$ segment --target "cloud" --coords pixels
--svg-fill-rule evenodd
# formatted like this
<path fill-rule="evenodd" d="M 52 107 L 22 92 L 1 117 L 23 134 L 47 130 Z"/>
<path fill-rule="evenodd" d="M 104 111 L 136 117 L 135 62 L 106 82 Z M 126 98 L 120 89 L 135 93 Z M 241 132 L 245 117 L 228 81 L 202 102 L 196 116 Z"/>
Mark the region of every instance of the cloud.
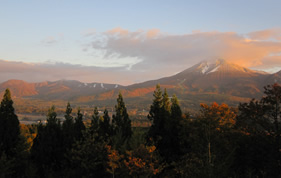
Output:
<path fill-rule="evenodd" d="M 129 31 L 121 28 L 120 27 L 116 27 L 116 28 L 110 30 L 106 32 L 106 34 L 111 35 L 112 35 L 127 36 L 129 33 Z"/>
<path fill-rule="evenodd" d="M 52 81 L 62 79 L 78 80 L 84 82 L 93 82 L 114 83 L 126 85 L 169 76 L 182 71 L 203 60 L 222 59 L 247 67 L 263 70 L 281 69 L 281 40 L 278 41 L 281 31 L 275 29 L 271 29 L 245 34 L 240 34 L 233 32 L 220 32 L 216 31 L 210 32 L 206 32 L 198 31 L 191 33 L 177 35 L 164 33 L 157 29 L 130 31 L 119 27 L 102 33 L 96 32 L 83 38 L 85 44 L 82 45 L 83 53 L 87 58 L 87 64 L 94 64 L 97 66 L 92 66 L 74 65 L 66 63 L 29 63 L 6 61 L 0 60 L 0 83 L 9 79 L 20 79 L 32 82 L 37 82 L 47 80 Z M 55 38 L 50 38 L 44 42 L 47 44 L 53 44 L 52 41 L 61 40 L 60 35 Z"/>
<path fill-rule="evenodd" d="M 158 29 L 150 29 L 152 30 L 148 30 L 146 34 L 147 38 L 154 38 L 158 36 L 160 32 L 160 30 Z"/>
<path fill-rule="evenodd" d="M 281 38 L 281 28 L 276 28 L 274 29 L 270 29 L 259 31 L 249 33 L 248 36 L 253 39 L 258 40 L 279 40 L 280 42 Z"/>
<path fill-rule="evenodd" d="M 45 45 L 49 46 L 57 43 L 63 40 L 64 38 L 63 34 L 59 34 L 55 36 L 49 36 L 42 40 L 41 41 L 42 44 Z"/>
<path fill-rule="evenodd" d="M 83 82 L 94 82 L 107 83 L 120 84 L 124 85 L 131 84 L 137 81 L 138 77 L 142 75 L 140 73 L 127 70 L 125 67 L 95 67 L 78 65 L 74 65 L 66 63 L 29 63 L 10 61 L 0 60 L 0 83 L 11 79 L 15 79 L 24 80 L 30 82 L 55 81 L 63 79 L 70 80 L 77 80 Z M 143 74 L 144 77 L 148 78 L 150 74 Z"/>
<path fill-rule="evenodd" d="M 141 30 L 132 32 L 128 30 L 119 27 L 98 35 L 103 35 L 103 43 L 94 40 L 91 44 L 94 50 L 105 50 L 105 56 L 116 55 L 121 59 L 127 57 L 139 58 L 138 62 L 133 65 L 131 69 L 137 71 L 144 71 L 152 73 L 157 71 L 159 75 L 166 76 L 185 69 L 203 60 L 217 59 L 221 58 L 246 67 L 263 67 L 268 68 L 276 66 L 276 65 L 281 66 L 281 55 L 275 55 L 281 53 L 281 41 L 277 41 L 281 35 L 281 31 L 277 29 L 273 29 L 250 33 L 248 34 L 238 34 L 234 32 L 203 32 L 197 31 L 196 33 L 177 35 L 165 34 L 156 29 L 147 31 Z"/>
<path fill-rule="evenodd" d="M 82 35 L 88 37 L 86 36 L 91 36 L 96 35 L 96 29 L 90 28 L 92 29 L 88 29 L 82 32 Z"/>

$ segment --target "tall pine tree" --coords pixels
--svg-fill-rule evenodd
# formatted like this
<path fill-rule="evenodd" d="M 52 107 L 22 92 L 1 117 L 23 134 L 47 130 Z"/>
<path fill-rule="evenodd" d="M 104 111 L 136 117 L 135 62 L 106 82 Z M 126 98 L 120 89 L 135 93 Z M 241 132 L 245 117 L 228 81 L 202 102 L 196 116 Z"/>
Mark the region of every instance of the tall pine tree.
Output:
<path fill-rule="evenodd" d="M 39 124 L 37 137 L 34 139 L 34 143 L 31 150 L 31 154 L 34 161 L 38 166 L 38 175 L 41 176 L 53 176 L 61 171 L 63 156 L 64 156 L 63 147 L 63 140 L 61 126 L 60 122 L 57 118 L 57 115 L 55 111 L 55 107 L 53 105 L 49 110 L 47 116 L 47 121 L 46 125 L 40 125 Z"/>
<path fill-rule="evenodd" d="M 181 123 L 182 121 L 182 114 L 177 97 L 174 95 L 172 98 L 172 104 L 171 102 L 166 89 L 165 89 L 163 95 L 159 85 L 157 85 L 154 94 L 154 98 L 153 103 L 150 108 L 150 111 L 148 117 L 152 121 L 152 125 L 149 131 L 148 135 L 150 140 L 155 145 L 163 159 L 168 163 L 179 158 L 182 153 L 180 153 L 180 134 L 182 131 Z"/>
<path fill-rule="evenodd" d="M 75 140 L 80 140 L 83 136 L 83 131 L 86 129 L 84 124 L 83 121 L 83 114 L 82 116 L 80 108 L 78 108 L 77 117 L 76 115 L 74 126 L 74 136 Z"/>
<path fill-rule="evenodd" d="M 156 142 L 161 139 L 160 137 L 161 129 L 163 128 L 162 119 L 161 114 L 162 116 L 162 110 L 163 102 L 162 98 L 163 98 L 161 89 L 159 84 L 157 84 L 153 96 L 154 96 L 153 103 L 150 107 L 150 110 L 148 115 L 148 119 L 152 121 L 152 124 L 149 131 L 148 136 L 150 140 L 151 138 L 153 142 Z"/>
<path fill-rule="evenodd" d="M 15 149 L 19 140 L 20 132 L 19 121 L 14 109 L 13 104 L 12 98 L 11 97 L 11 93 L 9 89 L 6 89 L 0 108 L 0 158 L 3 153 L 5 153 L 7 157 L 11 157 L 15 156 Z"/>
<path fill-rule="evenodd" d="M 110 117 L 109 117 L 107 109 L 104 110 L 104 115 L 102 116 L 102 120 L 100 120 L 99 129 L 98 133 L 100 137 L 103 137 L 106 141 L 112 134 L 112 129 L 110 123 Z"/>
<path fill-rule="evenodd" d="M 22 177 L 23 171 L 24 173 L 25 166 L 24 162 L 26 158 L 26 151 L 28 147 L 26 143 L 26 139 L 20 134 L 20 130 L 19 121 L 14 109 L 10 90 L 6 89 L 1 103 L 0 110 L 0 177 Z"/>
<path fill-rule="evenodd" d="M 74 130 L 73 132 L 74 127 L 74 123 L 73 118 L 71 114 L 72 114 L 72 109 L 70 104 L 68 101 L 65 114 L 65 120 L 62 125 L 63 142 L 64 150 L 65 152 L 67 149 L 71 149 L 71 145 L 73 144 L 74 140 Z"/>
<path fill-rule="evenodd" d="M 117 100 L 117 105 L 115 105 L 115 108 L 116 112 L 113 116 L 112 122 L 114 135 L 116 135 L 119 137 L 118 142 L 122 142 L 117 144 L 119 145 L 120 144 L 122 145 L 131 138 L 132 134 L 131 125 L 131 121 L 127 112 L 127 110 L 125 104 L 123 100 L 122 93 L 121 95 L 120 91 Z"/>
<path fill-rule="evenodd" d="M 98 132 L 99 126 L 100 118 L 99 114 L 98 109 L 96 106 L 94 109 L 94 113 L 92 117 L 90 129 L 92 133 L 92 134 Z"/>

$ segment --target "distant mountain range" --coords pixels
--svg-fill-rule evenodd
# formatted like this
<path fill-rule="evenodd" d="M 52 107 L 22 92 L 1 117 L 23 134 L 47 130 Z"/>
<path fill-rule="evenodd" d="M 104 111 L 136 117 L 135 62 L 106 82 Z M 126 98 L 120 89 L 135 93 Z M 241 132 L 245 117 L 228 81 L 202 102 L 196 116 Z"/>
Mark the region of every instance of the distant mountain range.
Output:
<path fill-rule="evenodd" d="M 47 100 L 60 100 L 71 101 L 79 103 L 94 103 L 98 101 L 112 100 L 115 99 L 119 91 L 121 91 L 123 95 L 131 104 L 136 103 L 147 105 L 152 102 L 152 94 L 155 88 L 155 85 L 159 83 L 162 88 L 167 88 L 169 94 L 171 95 L 175 93 L 182 102 L 183 107 L 190 107 L 195 105 L 199 105 L 200 102 L 211 102 L 215 101 L 220 102 L 225 102 L 231 105 L 234 105 L 241 101 L 245 101 L 251 98 L 257 98 L 261 96 L 265 85 L 276 83 L 281 83 L 281 71 L 273 74 L 252 70 L 233 64 L 221 59 L 217 60 L 201 62 L 175 75 L 168 77 L 127 86 L 123 86 L 116 84 L 94 83 L 82 83 L 78 81 L 65 80 L 61 80 L 53 82 L 29 83 L 21 80 L 10 80 L 0 84 L 1 96 L 6 88 L 8 88 L 12 91 L 13 96 L 19 98 Z"/>

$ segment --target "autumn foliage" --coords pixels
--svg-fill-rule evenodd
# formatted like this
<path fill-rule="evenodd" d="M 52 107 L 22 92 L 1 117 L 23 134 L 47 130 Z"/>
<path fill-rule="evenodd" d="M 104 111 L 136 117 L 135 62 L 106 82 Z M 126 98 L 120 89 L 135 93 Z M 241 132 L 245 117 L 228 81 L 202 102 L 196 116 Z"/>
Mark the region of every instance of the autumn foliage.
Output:
<path fill-rule="evenodd" d="M 259 100 L 254 99 L 246 103 L 242 103 L 236 108 L 214 102 L 209 104 L 201 103 L 197 114 L 182 113 L 179 100 L 175 95 L 171 97 L 157 85 L 153 95 L 152 103 L 147 117 L 151 123 L 151 127 L 132 127 L 130 118 L 121 91 L 118 96 L 114 114 L 111 119 L 106 109 L 102 114 L 96 107 L 88 125 L 84 120 L 84 116 L 78 107 L 77 113 L 72 113 L 72 107 L 68 102 L 65 112 L 64 119 L 58 118 L 55 106 L 50 107 L 46 116 L 47 122 L 30 125 L 20 124 L 13 107 L 13 100 L 8 89 L 5 94 L 1 103 L 0 112 L 0 177 L 144 177 L 246 177 L 281 177 L 281 141 L 280 137 L 281 131 L 281 85 L 275 84 L 265 87 L 264 96 Z"/>

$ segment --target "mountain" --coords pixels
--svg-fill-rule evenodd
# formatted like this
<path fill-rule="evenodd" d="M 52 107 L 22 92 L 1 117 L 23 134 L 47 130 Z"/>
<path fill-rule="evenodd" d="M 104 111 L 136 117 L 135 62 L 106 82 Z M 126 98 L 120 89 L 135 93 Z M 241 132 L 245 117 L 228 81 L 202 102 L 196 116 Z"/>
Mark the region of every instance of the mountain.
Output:
<path fill-rule="evenodd" d="M 36 85 L 38 84 L 32 83 L 28 83 L 24 81 L 20 80 L 10 80 L 5 82 L 1 84 L 0 85 L 0 92 L 2 97 L 3 92 L 8 88 L 12 91 L 13 95 L 14 96 L 19 97 L 30 96 L 37 95 L 38 93 L 37 89 L 36 91 Z"/>
<path fill-rule="evenodd" d="M 158 83 L 167 87 L 176 89 L 180 90 L 186 93 L 191 92 L 204 93 L 202 92 L 214 93 L 227 94 L 242 97 L 253 97 L 260 93 L 263 86 L 267 83 L 266 78 L 272 75 L 265 73 L 263 73 L 245 68 L 235 64 L 230 63 L 224 60 L 220 59 L 221 60 L 208 61 L 204 61 L 193 66 L 173 76 L 164 78 L 158 80 L 150 81 L 142 83 L 129 86 L 130 89 L 137 88 L 146 88 L 152 86 L 154 86 Z"/>
<path fill-rule="evenodd" d="M 59 99 L 66 100 L 70 100 L 73 98 L 81 96 L 85 96 L 93 94 L 97 94 L 118 88 L 123 88 L 123 86 L 116 84 L 93 83 L 83 83 L 78 81 L 70 80 L 61 80 L 53 82 L 30 83 L 24 81 L 18 80 L 10 80 L 0 84 L 0 93 L 3 93 L 6 88 L 10 89 L 14 97 L 24 97 L 41 99 L 50 100 Z"/>
<path fill-rule="evenodd" d="M 145 105 L 147 109 L 151 103 L 152 95 L 156 84 L 160 84 L 162 88 L 167 88 L 169 95 L 176 94 L 181 101 L 181 105 L 187 108 L 196 108 L 201 102 L 208 103 L 216 101 L 220 103 L 223 102 L 234 106 L 241 102 L 245 102 L 253 98 L 258 98 L 262 96 L 264 85 L 273 84 L 275 81 L 281 83 L 281 70 L 279 73 L 271 74 L 253 70 L 219 59 L 220 60 L 204 61 L 199 63 L 177 74 L 172 76 L 135 84 L 122 88 L 121 91 L 123 95 L 133 106 L 136 102 L 140 105 Z M 104 92 L 92 99 L 89 96 L 88 101 L 94 102 L 94 100 L 104 100 L 111 99 L 117 96 L 119 90 L 110 90 L 112 91 Z M 84 101 L 88 100 L 84 97 L 83 97 Z"/>
<path fill-rule="evenodd" d="M 62 80 L 52 82 L 30 83 L 18 80 L 10 80 L 0 84 L 0 92 L 3 92 L 7 88 L 11 89 L 13 96 L 21 98 L 38 99 L 47 101 L 60 100 L 69 101 L 82 104 L 112 104 L 120 91 L 126 99 L 127 104 L 131 107 L 144 108 L 148 108 L 152 100 L 152 95 L 156 84 L 160 84 L 162 88 L 167 88 L 169 95 L 176 94 L 184 107 L 189 108 L 196 107 L 202 102 L 224 102 L 231 105 L 237 105 L 237 103 L 247 101 L 252 98 L 258 98 L 262 96 L 264 86 L 270 84 L 276 83 L 281 83 L 281 71 L 274 74 L 270 74 L 263 72 L 253 70 L 219 59 L 220 60 L 204 61 L 199 63 L 173 76 L 167 77 L 135 84 L 127 86 L 123 86 L 115 84 L 91 83 L 82 83 L 78 81 Z"/>

